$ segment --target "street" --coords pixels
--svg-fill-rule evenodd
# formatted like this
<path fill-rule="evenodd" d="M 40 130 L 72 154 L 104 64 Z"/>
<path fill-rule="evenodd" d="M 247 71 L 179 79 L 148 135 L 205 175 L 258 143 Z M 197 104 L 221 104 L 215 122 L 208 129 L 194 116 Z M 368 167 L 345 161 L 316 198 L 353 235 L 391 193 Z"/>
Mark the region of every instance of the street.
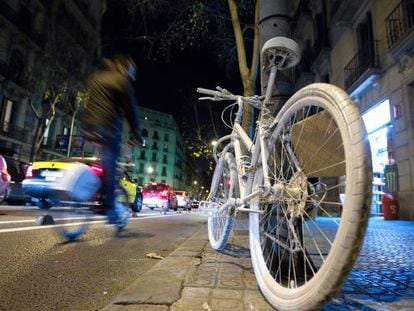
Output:
<path fill-rule="evenodd" d="M 59 206 L 48 211 L 42 211 L 35 207 L 11 207 L 0 204 L 0 260 L 2 267 L 0 282 L 0 310 L 92 310 L 104 307 L 120 291 L 128 286 L 160 260 L 145 257 L 145 254 L 153 252 L 159 255 L 166 256 L 185 240 L 204 223 L 203 219 L 190 214 L 170 212 L 166 215 L 144 209 L 137 218 L 132 218 L 126 231 L 119 236 L 115 236 L 114 228 L 105 227 L 105 220 L 99 215 L 95 221 L 101 221 L 92 225 L 86 235 L 78 241 L 71 243 L 65 243 L 63 238 L 50 226 L 38 226 L 34 221 L 36 217 L 47 213 L 52 215 L 59 212 Z"/>
<path fill-rule="evenodd" d="M 233 238 L 223 253 L 214 252 L 208 244 L 206 221 L 194 211 L 190 213 L 169 212 L 165 216 L 156 211 L 143 210 L 138 217 L 131 219 L 125 232 L 116 237 L 114 228 L 106 227 L 102 216 L 96 216 L 88 233 L 76 242 L 66 243 L 52 226 L 40 226 L 33 223 L 36 217 L 46 213 L 35 207 L 10 207 L 2 205 L 0 209 L 0 258 L 2 265 L 0 310 L 106 310 L 110 311 L 131 310 L 168 311 L 207 310 L 272 310 L 258 289 L 251 264 L 248 243 L 247 219 L 238 219 L 235 226 Z M 362 251 L 349 277 L 336 297 L 325 305 L 321 310 L 414 310 L 413 260 L 413 222 L 401 221 L 385 221 L 381 218 L 371 218 Z M 52 215 L 59 215 L 64 208 L 56 207 L 46 212 Z M 159 255 L 164 259 L 148 258 L 148 254 Z"/>

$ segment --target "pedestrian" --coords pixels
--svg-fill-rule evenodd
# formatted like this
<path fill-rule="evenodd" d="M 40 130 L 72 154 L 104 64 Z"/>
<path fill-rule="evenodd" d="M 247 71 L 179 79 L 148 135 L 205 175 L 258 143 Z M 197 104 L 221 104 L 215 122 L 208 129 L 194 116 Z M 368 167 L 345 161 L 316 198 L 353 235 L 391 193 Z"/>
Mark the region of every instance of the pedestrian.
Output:
<path fill-rule="evenodd" d="M 94 72 L 90 77 L 87 84 L 87 88 L 89 92 L 89 98 L 81 117 L 81 121 L 82 131 L 88 141 L 97 144 L 100 148 L 100 155 L 103 171 L 102 183 L 103 203 L 110 224 L 117 224 L 118 217 L 115 211 L 115 191 L 117 180 L 117 167 L 116 163 L 121 151 L 122 121 L 124 116 L 127 120 L 133 137 L 129 142 L 133 145 L 140 145 L 142 142 L 140 130 L 138 110 L 135 93 L 131 80 L 135 80 L 136 70 L 136 66 L 131 57 L 121 54 L 117 54 L 111 59 L 103 59 L 101 68 Z"/>

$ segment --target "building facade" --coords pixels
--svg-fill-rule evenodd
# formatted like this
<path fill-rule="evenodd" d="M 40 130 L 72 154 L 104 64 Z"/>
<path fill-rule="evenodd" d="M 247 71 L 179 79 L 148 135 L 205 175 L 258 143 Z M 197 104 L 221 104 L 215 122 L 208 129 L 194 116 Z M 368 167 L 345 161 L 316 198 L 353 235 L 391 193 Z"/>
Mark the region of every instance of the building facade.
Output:
<path fill-rule="evenodd" d="M 186 167 L 185 144 L 177 125 L 172 115 L 143 107 L 139 107 L 140 118 L 140 122 L 142 130 L 142 136 L 145 141 L 144 147 L 133 148 L 132 157 L 132 161 L 134 165 L 132 175 L 137 181 L 139 185 L 153 181 L 169 184 L 174 189 L 186 189 Z M 123 141 L 127 141 L 129 135 L 128 131 L 124 131 Z"/>
<path fill-rule="evenodd" d="M 71 77 L 71 81 L 79 85 L 83 82 L 82 78 L 88 74 L 100 53 L 100 38 L 101 18 L 106 9 L 106 0 L 56 0 L 52 1 L 40 0 L 1 0 L 0 5 L 0 153 L 26 163 L 30 159 L 35 137 L 35 130 L 40 119 L 31 107 L 37 108 L 37 112 L 41 115 L 45 92 L 49 86 L 46 81 L 46 74 L 59 75 L 63 73 Z M 68 95 L 62 98 L 62 103 L 57 108 L 52 122 L 47 126 L 38 157 L 43 159 L 66 155 L 66 150 L 56 151 L 56 135 L 68 135 L 75 111 L 66 109 L 68 104 L 75 99 Z M 78 131 L 75 124 L 74 134 Z M 37 84 L 35 89 L 32 84 Z"/>
<path fill-rule="evenodd" d="M 342 88 L 350 94 L 361 110 L 368 134 L 371 147 L 374 173 L 374 193 L 371 214 L 381 213 L 380 194 L 384 191 L 397 193 L 399 202 L 399 218 L 414 220 L 414 141 L 414 2 L 407 0 L 382 0 L 368 1 L 347 0 L 325 1 L 299 1 L 292 22 L 292 37 L 303 47 L 302 59 L 294 74 L 295 85 L 296 89 L 313 82 L 329 82 Z"/>

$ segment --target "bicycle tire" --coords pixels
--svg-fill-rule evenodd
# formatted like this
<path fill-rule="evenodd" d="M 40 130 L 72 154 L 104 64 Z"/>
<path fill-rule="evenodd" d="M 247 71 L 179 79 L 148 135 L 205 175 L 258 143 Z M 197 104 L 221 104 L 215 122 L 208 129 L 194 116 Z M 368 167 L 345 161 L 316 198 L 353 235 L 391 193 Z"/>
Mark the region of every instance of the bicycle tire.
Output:
<path fill-rule="evenodd" d="M 207 201 L 213 202 L 223 205 L 228 199 L 237 197 L 238 190 L 237 169 L 235 160 L 233 154 L 225 151 L 219 159 L 212 180 L 210 192 Z M 235 208 L 232 206 L 228 206 L 219 210 L 218 210 L 216 215 L 208 217 L 208 231 L 209 241 L 212 248 L 217 251 L 222 251 L 227 244 L 230 238 L 234 223 L 234 212 L 230 209 Z"/>
<path fill-rule="evenodd" d="M 273 131 L 268 141 L 269 151 L 267 162 L 272 185 L 278 183 L 288 187 L 299 189 L 296 193 L 292 190 L 285 196 L 275 196 L 269 199 L 255 199 L 250 208 L 264 210 L 264 214 L 251 213 L 249 217 L 251 259 L 257 281 L 262 293 L 273 307 L 279 310 L 304 310 L 317 309 L 335 295 L 343 285 L 360 251 L 368 220 L 371 195 L 372 171 L 369 145 L 365 128 L 358 109 L 349 96 L 342 90 L 332 85 L 321 83 L 315 83 L 296 92 L 286 103 L 276 117 L 273 127 Z M 255 175 L 253 190 L 263 185 L 263 172 L 259 168 Z M 321 212 L 317 218 L 311 211 Z M 328 181 L 333 185 L 321 186 Z M 318 184 L 323 190 L 316 191 Z M 293 153 L 298 163 L 294 163 Z"/>
<path fill-rule="evenodd" d="M 61 219 L 60 223 L 57 228 L 60 234 L 62 235 L 69 241 L 75 240 L 86 232 L 89 226 L 88 223 L 88 218 L 91 217 L 92 213 L 89 208 L 74 206 L 70 207 L 63 208 L 63 216 Z"/>

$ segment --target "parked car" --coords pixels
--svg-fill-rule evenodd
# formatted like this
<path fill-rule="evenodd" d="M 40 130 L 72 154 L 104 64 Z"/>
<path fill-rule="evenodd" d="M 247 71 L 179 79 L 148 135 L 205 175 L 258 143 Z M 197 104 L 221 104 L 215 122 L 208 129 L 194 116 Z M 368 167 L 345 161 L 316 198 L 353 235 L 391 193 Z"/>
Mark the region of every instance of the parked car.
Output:
<path fill-rule="evenodd" d="M 155 182 L 145 183 L 142 190 L 143 202 L 143 206 L 148 208 L 152 210 L 155 208 L 161 208 L 165 211 L 172 209 L 176 211 L 178 207 L 177 202 L 177 197 L 169 185 L 162 183 Z"/>
<path fill-rule="evenodd" d="M 8 169 L 11 179 L 7 190 L 7 194 L 5 200 L 8 205 L 20 205 L 33 204 L 32 197 L 24 192 L 22 186 L 22 181 L 25 179 L 27 170 L 30 165 L 30 163 L 14 159 L 10 157 L 5 157 L 7 163 Z"/>
<path fill-rule="evenodd" d="M 7 163 L 4 157 L 0 155 L 0 199 L 0 203 L 5 199 L 9 185 L 10 181 L 10 176 L 7 169 Z"/>
<path fill-rule="evenodd" d="M 185 210 L 191 210 L 191 202 L 189 196 L 188 196 L 186 191 L 180 190 L 176 190 L 174 191 L 177 197 L 177 204 L 179 208 L 183 208 Z"/>
<path fill-rule="evenodd" d="M 74 163 L 79 162 L 89 166 L 91 171 L 99 177 L 103 177 L 103 170 L 98 159 L 94 157 L 88 158 L 78 158 L 74 157 L 47 161 L 35 161 L 32 166 L 28 168 L 24 185 L 31 195 L 36 198 L 36 205 L 41 209 L 49 209 L 54 205 L 60 204 L 60 200 L 57 198 L 48 197 L 48 193 L 44 190 L 41 187 L 46 188 L 43 184 L 48 182 L 48 180 L 52 183 L 63 177 L 66 171 L 73 167 Z M 132 180 L 125 169 L 121 167 L 119 171 L 120 176 L 119 180 L 120 184 L 125 188 L 128 193 L 131 209 L 135 212 L 139 212 L 142 207 L 142 196 L 139 187 Z M 101 191 L 98 191 L 96 195 L 88 202 L 83 202 L 86 204 L 93 203 L 98 211 L 102 203 L 102 198 Z M 40 187 L 36 187 L 37 184 L 42 184 Z"/>

